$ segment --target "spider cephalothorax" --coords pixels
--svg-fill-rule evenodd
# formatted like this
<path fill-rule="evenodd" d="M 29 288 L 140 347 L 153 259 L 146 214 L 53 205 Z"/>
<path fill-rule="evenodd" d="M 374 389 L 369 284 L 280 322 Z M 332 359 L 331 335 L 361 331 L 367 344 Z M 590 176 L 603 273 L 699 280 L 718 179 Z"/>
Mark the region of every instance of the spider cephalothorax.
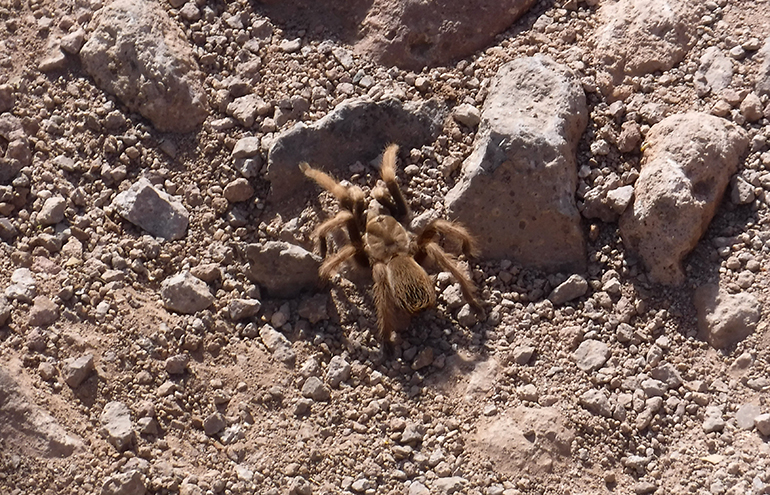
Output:
<path fill-rule="evenodd" d="M 461 242 L 463 255 L 477 256 L 474 239 L 462 225 L 442 219 L 433 220 L 417 232 L 410 231 L 405 225 L 409 217 L 409 209 L 396 180 L 396 165 L 397 145 L 389 145 L 383 154 L 381 174 L 385 186 L 376 186 L 371 194 L 388 213 L 368 211 L 363 191 L 355 185 L 344 186 L 325 173 L 304 163 L 299 165 L 302 172 L 336 197 L 342 209 L 337 215 L 318 226 L 313 235 L 325 260 L 318 271 L 322 279 L 330 279 L 344 262 L 352 258 L 360 265 L 371 268 L 374 285 L 374 298 L 377 310 L 379 336 L 386 342 L 391 342 L 405 315 L 413 315 L 436 304 L 434 282 L 423 267 L 433 265 L 450 272 L 459 283 L 464 297 L 475 310 L 480 311 L 481 306 L 475 295 L 475 287 L 466 273 L 458 264 L 456 258 L 445 251 L 437 242 L 441 235 Z M 336 228 L 344 228 L 348 235 L 348 243 L 329 256 L 326 236 Z"/>

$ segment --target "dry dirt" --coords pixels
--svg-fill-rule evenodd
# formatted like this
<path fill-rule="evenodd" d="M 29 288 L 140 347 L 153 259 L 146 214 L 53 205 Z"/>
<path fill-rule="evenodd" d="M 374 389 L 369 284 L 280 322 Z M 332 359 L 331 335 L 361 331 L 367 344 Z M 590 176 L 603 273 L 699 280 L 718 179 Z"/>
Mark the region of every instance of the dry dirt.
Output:
<path fill-rule="evenodd" d="M 232 207 L 222 202 L 222 188 L 239 176 L 229 165 L 233 144 L 244 135 L 274 136 L 268 128 L 214 130 L 208 125 L 189 135 L 164 135 L 97 88 L 73 57 L 61 71 L 42 73 L 37 66 L 48 54 L 49 34 L 58 26 L 84 22 L 103 3 L 0 0 L 0 82 L 14 86 L 13 114 L 21 118 L 34 146 L 34 161 L 13 184 L 15 199 L 8 215 L 21 234 L 0 244 L 0 288 L 5 289 L 15 268 L 30 267 L 38 279 L 37 293 L 49 296 L 58 305 L 59 319 L 42 330 L 45 347 L 30 350 L 29 303 L 13 301 L 10 321 L 0 328 L 0 366 L 14 377 L 29 400 L 85 442 L 82 449 L 66 458 L 48 457 L 27 443 L 35 431 L 0 438 L 0 494 L 113 493 L 102 487 L 119 472 L 137 470 L 148 493 L 212 494 L 431 493 L 505 494 L 530 493 L 769 493 L 770 447 L 759 431 L 736 426 L 736 410 L 748 403 L 770 413 L 767 308 L 757 331 L 732 349 L 716 351 L 697 337 L 693 289 L 710 280 L 731 287 L 750 259 L 759 267 L 748 290 L 770 309 L 767 285 L 770 254 L 761 234 L 769 231 L 770 210 L 763 196 L 748 205 L 734 206 L 727 195 L 705 237 L 687 261 L 688 283 L 677 290 L 647 285 L 640 269 L 625 252 L 615 224 L 584 221 L 588 245 L 590 295 L 555 308 L 544 298 L 560 279 L 512 264 L 480 260 L 470 265 L 483 297 L 499 318 L 464 328 L 441 296 L 438 308 L 414 319 L 394 357 L 383 354 L 373 332 L 376 322 L 365 282 L 341 279 L 320 293 L 330 295 L 330 318 L 313 324 L 298 315 L 311 293 L 289 301 L 264 299 L 250 329 L 288 317 L 281 329 L 297 354 L 294 368 L 278 362 L 244 322 L 231 322 L 226 308 L 232 298 L 259 297 L 259 290 L 245 276 L 241 245 L 280 236 L 284 220 L 263 215 L 269 182 L 255 178 L 255 197 L 238 211 L 246 225 L 233 221 Z M 284 53 L 280 42 L 302 38 L 302 46 L 319 46 L 323 31 L 281 18 L 261 52 L 261 80 L 253 90 L 273 105 L 300 92 L 315 78 L 324 80 L 329 94 L 301 117 L 304 122 L 316 121 L 349 96 L 336 89 L 346 82 L 355 96 L 365 94 L 358 72 L 400 90 L 405 100 L 435 97 L 482 106 L 487 82 L 505 61 L 542 52 L 562 62 L 574 45 L 591 52 L 597 7 L 576 1 L 574 10 L 543 0 L 488 48 L 453 65 L 413 73 L 376 65 L 358 56 L 349 70 L 317 51 Z M 770 37 L 770 3 L 757 0 L 722 0 L 708 41 L 699 40 L 673 71 L 636 78 L 634 90 L 647 101 L 665 101 L 668 113 L 709 109 L 717 99 L 695 95 L 691 75 L 708 45 L 728 50 L 740 41 Z M 141 230 L 121 219 L 109 206 L 115 195 L 147 172 L 161 177 L 166 189 L 180 195 L 193 215 L 186 239 L 160 243 L 158 253 L 148 256 Z M 222 275 L 210 283 L 215 305 L 191 317 L 164 310 L 158 296 L 162 279 L 205 262 L 219 265 Z M 634 426 L 645 405 L 644 390 L 625 387 L 624 380 L 650 372 L 657 351 L 680 373 L 685 385 L 666 391 L 663 406 L 643 429 Z M 606 118 L 607 98 L 596 92 L 587 94 L 591 116 L 577 164 L 610 170 L 638 167 L 640 152 L 612 153 L 593 162 L 588 150 L 602 127 L 621 128 Z M 130 449 L 120 452 L 104 437 L 100 415 L 110 400 L 127 404 L 136 429 L 142 416 L 156 418 L 158 434 L 138 434 Z M 609 270 L 617 272 L 623 295 L 634 307 L 632 340 L 622 343 L 614 337 L 615 303 L 602 306 L 602 280 Z M 321 376 L 335 355 L 351 364 L 351 375 L 324 402 L 304 399 L 301 390 L 308 376 Z M 603 369 L 588 373 L 577 370 L 571 353 L 585 337 L 607 342 L 611 354 Z M 252 22 L 266 15 L 260 3 L 208 3 L 201 22 L 232 38 L 218 18 L 245 11 Z M 450 122 L 433 147 L 437 157 L 469 155 L 474 131 Z M 630 400 L 626 420 L 593 414 L 577 398 L 591 389 L 606 390 L 612 401 Z M 32 217 L 40 209 L 48 191 L 72 197 L 61 226 L 39 228 Z M 216 46 L 216 63 L 203 66 L 208 95 L 215 101 L 217 80 L 232 71 L 236 47 L 226 43 Z M 97 371 L 75 390 L 65 384 L 60 374 L 65 359 L 93 353 Z M 426 150 L 403 150 L 401 164 L 417 163 L 421 170 L 401 182 L 415 194 L 427 178 Z M 41 234 L 57 234 L 66 228 L 82 242 L 82 252 L 59 252 L 38 241 Z M 735 91 L 750 90 L 758 62 L 751 55 L 736 61 Z M 112 133 L 88 125 L 89 117 L 100 119 L 114 107 L 125 112 L 126 127 Z M 325 214 L 315 202 L 309 203 L 296 236 L 307 242 L 310 230 Z M 707 434 L 702 427 L 706 405 L 722 406 L 724 429 Z M 225 418 L 231 438 L 204 433 L 204 421 L 219 411 Z M 182 352 L 191 357 L 185 374 L 168 376 L 164 360 Z M 121 284 L 100 281 L 98 264 L 126 273 Z M 62 171 L 52 159 L 66 153 L 83 165 L 74 172 Z M 744 163 L 765 170 L 765 145 L 751 151 Z M 744 126 L 752 136 L 770 136 L 767 118 Z M 108 169 L 125 165 L 126 177 L 110 182 L 100 173 L 105 162 Z M 727 238 L 738 268 L 717 252 L 718 240 Z M 429 349 L 435 354 L 431 364 L 414 372 L 411 364 Z M 39 373 L 41 363 L 51 363 L 60 373 L 46 381 Z M 190 23 L 164 1 L 164 8 L 189 32 Z M 441 195 L 452 185 L 456 175 L 426 192 Z M 582 63 L 581 76 L 591 78 L 597 68 Z M 420 76 L 431 82 L 422 92 L 413 85 Z M 174 158 L 162 150 L 164 141 L 176 146 Z M 97 317 L 96 306 L 109 302 L 107 315 Z M 537 27 L 546 15 L 558 29 Z M 209 121 L 226 116 L 213 104 Z M 489 426 L 494 420 L 511 417 L 514 424 Z M 370 167 L 361 179 L 371 184 L 376 171 Z M 170 381 L 175 391 L 158 391 Z M 526 345 L 535 353 L 525 362 Z M 566 452 L 557 439 L 567 436 Z"/>

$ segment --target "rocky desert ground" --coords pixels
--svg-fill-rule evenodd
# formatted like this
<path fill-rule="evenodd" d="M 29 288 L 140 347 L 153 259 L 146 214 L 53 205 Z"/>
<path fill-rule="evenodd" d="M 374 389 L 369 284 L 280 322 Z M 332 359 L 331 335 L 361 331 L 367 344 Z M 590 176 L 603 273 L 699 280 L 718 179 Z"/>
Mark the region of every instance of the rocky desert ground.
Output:
<path fill-rule="evenodd" d="M 208 2 L 204 0 L 0 0 L 0 493 L 7 494 L 471 494 L 770 494 L 770 331 L 768 327 L 770 246 L 770 2 L 763 0 L 536 0 L 418 2 L 411 0 Z M 302 176 L 297 166 L 303 160 L 370 194 L 378 181 L 381 150 L 391 141 L 400 144 L 397 176 L 414 216 L 408 228 L 417 234 L 433 218 L 460 219 L 477 238 L 482 255 L 459 262 L 476 284 L 485 314 L 473 314 L 446 266 L 428 266 L 438 294 L 437 307 L 415 316 L 389 352 L 376 337 L 377 319 L 368 270 L 347 266 L 327 284 L 320 283 L 312 230 L 340 209 L 333 197 Z M 330 236 L 332 252 L 346 243 L 343 231 Z M 451 239 L 437 239 L 448 252 L 456 252 Z"/>

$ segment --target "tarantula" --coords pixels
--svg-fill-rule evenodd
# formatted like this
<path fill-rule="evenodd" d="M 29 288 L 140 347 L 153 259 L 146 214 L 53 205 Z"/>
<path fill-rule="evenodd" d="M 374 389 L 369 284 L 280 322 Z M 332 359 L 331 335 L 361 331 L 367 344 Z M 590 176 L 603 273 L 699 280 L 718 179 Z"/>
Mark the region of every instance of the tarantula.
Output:
<path fill-rule="evenodd" d="M 304 162 L 299 165 L 303 174 L 334 195 L 342 209 L 337 215 L 318 226 L 312 235 L 324 260 L 319 270 L 320 277 L 325 280 L 331 279 L 343 263 L 351 259 L 361 266 L 371 268 L 374 285 L 373 289 L 378 321 L 378 337 L 389 345 L 393 340 L 395 334 L 410 316 L 435 305 L 436 297 L 433 280 L 423 267 L 433 265 L 450 272 L 459 283 L 464 297 L 477 313 L 483 312 L 473 284 L 454 256 L 446 252 L 437 242 L 440 236 L 453 238 L 461 243 L 463 255 L 474 258 L 478 253 L 474 240 L 465 227 L 457 223 L 441 219 L 432 220 L 418 232 L 412 232 L 406 226 L 410 211 L 396 180 L 396 159 L 399 146 L 392 144 L 384 150 L 380 174 L 385 185 L 376 185 L 371 194 L 387 212 L 368 210 L 363 190 L 355 185 L 342 185 L 330 176 Z M 347 232 L 349 242 L 328 257 L 327 235 L 340 227 Z"/>

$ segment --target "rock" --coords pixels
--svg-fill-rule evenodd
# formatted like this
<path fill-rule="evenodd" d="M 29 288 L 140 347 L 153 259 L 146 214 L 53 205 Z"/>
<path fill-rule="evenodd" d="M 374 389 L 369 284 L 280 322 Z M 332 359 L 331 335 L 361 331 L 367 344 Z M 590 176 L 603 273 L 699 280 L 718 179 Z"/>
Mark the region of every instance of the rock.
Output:
<path fill-rule="evenodd" d="M 66 200 L 60 196 L 52 196 L 46 200 L 40 212 L 38 213 L 37 220 L 39 224 L 44 226 L 57 224 L 63 220 L 66 206 Z"/>
<path fill-rule="evenodd" d="M 683 384 L 682 379 L 676 368 L 671 363 L 664 363 L 650 370 L 650 375 L 653 379 L 658 380 L 666 384 L 667 387 L 672 388 L 678 388 Z"/>
<path fill-rule="evenodd" d="M 532 346 L 528 345 L 520 345 L 515 347 L 512 353 L 513 358 L 516 363 L 520 365 L 524 365 L 528 363 L 532 358 L 534 354 L 536 349 Z"/>
<path fill-rule="evenodd" d="M 418 481 L 415 481 L 410 484 L 407 495 L 431 495 L 430 491 L 425 485 Z"/>
<path fill-rule="evenodd" d="M 625 76 L 637 76 L 659 71 L 665 71 L 673 67 L 682 60 L 690 47 L 697 23 L 697 5 L 692 0 L 621 0 L 617 2 L 606 2 L 601 4 L 598 14 L 606 23 L 596 32 L 596 57 L 598 62 L 609 70 L 616 84 L 621 82 Z"/>
<path fill-rule="evenodd" d="M 496 471 L 512 476 L 520 476 L 524 472 L 534 477 L 555 471 L 556 463 L 569 460 L 574 434 L 568 427 L 568 422 L 561 412 L 554 408 L 546 407 L 531 408 L 520 406 L 515 409 L 491 418 L 479 418 L 475 435 L 471 439 L 472 447 L 494 461 Z"/>
<path fill-rule="evenodd" d="M 189 132 L 195 130 L 207 116 L 207 99 L 202 84 L 203 75 L 199 69 L 194 54 L 185 34 L 178 25 L 157 2 L 142 0 L 116 0 L 100 10 L 89 23 L 93 27 L 88 40 L 79 52 L 84 69 L 90 74 L 101 89 L 116 96 L 132 111 L 137 112 L 151 121 L 156 129 L 162 132 Z"/>
<path fill-rule="evenodd" d="M 606 197 L 607 203 L 613 212 L 619 215 L 623 214 L 633 199 L 634 189 L 632 185 L 627 185 L 613 189 L 607 192 Z"/>
<path fill-rule="evenodd" d="M 93 355 L 89 353 L 78 358 L 70 358 L 64 361 L 64 365 L 62 369 L 62 376 L 65 382 L 73 389 L 78 387 L 88 376 L 95 368 Z"/>
<path fill-rule="evenodd" d="M 214 302 L 215 298 L 211 293 L 206 283 L 195 277 L 187 270 L 164 280 L 161 285 L 161 296 L 165 308 L 174 311 L 185 314 L 192 314 L 202 310 L 208 307 Z"/>
<path fill-rule="evenodd" d="M 757 55 L 763 60 L 755 76 L 755 91 L 759 96 L 770 95 L 770 37 L 768 37 Z"/>
<path fill-rule="evenodd" d="M 329 390 L 318 377 L 312 376 L 307 379 L 303 385 L 301 392 L 304 397 L 312 398 L 315 402 L 323 401 L 327 401 L 330 399 L 331 395 Z"/>
<path fill-rule="evenodd" d="M 634 121 L 625 121 L 621 127 L 621 132 L 617 139 L 617 146 L 619 151 L 623 153 L 627 153 L 636 149 L 642 139 L 640 127 L 638 123 Z"/>
<path fill-rule="evenodd" d="M 754 428 L 755 424 L 755 418 L 760 415 L 761 411 L 759 405 L 748 403 L 740 406 L 735 414 L 736 422 L 739 429 L 750 430 Z"/>
<path fill-rule="evenodd" d="M 225 198 L 231 203 L 243 202 L 249 200 L 254 194 L 254 189 L 246 178 L 238 178 L 226 185 L 223 192 Z"/>
<path fill-rule="evenodd" d="M 14 91 L 13 87 L 9 84 L 0 84 L 0 113 L 8 112 L 13 109 L 15 102 L 15 98 Z"/>
<path fill-rule="evenodd" d="M 424 368 L 432 364 L 434 360 L 434 353 L 433 348 L 429 347 L 425 347 L 418 353 L 411 365 L 412 370 L 419 370 Z"/>
<path fill-rule="evenodd" d="M 0 156 L 0 183 L 6 183 L 11 181 L 23 167 L 30 165 L 32 162 L 32 153 L 29 142 L 20 119 L 10 113 L 7 112 L 0 115 L 0 138 L 4 139 L 8 144 L 4 144 L 5 153 L 4 157 Z"/>
<path fill-rule="evenodd" d="M 739 176 L 736 176 L 732 181 L 730 199 L 732 203 L 738 205 L 749 204 L 753 202 L 755 198 L 754 186 Z"/>
<path fill-rule="evenodd" d="M 249 94 L 234 99 L 227 107 L 226 113 L 234 118 L 245 127 L 250 128 L 255 122 L 259 107 L 265 102 L 258 96 L 253 94 Z"/>
<path fill-rule="evenodd" d="M 9 243 L 18 235 L 18 230 L 9 218 L 0 218 L 0 239 Z M 2 170 L 0 170 L 0 174 L 2 174 Z"/>
<path fill-rule="evenodd" d="M 577 144 L 587 124 L 586 100 L 582 88 L 570 70 L 546 57 L 520 58 L 504 65 L 495 76 L 482 110 L 482 120 L 475 138 L 473 151 L 463 165 L 463 172 L 454 188 L 447 194 L 445 202 L 451 216 L 465 224 L 476 238 L 484 258 L 516 260 L 525 265 L 550 270 L 581 271 L 586 262 L 585 243 L 574 198 L 577 185 L 576 154 Z"/>
<path fill-rule="evenodd" d="M 320 293 L 304 299 L 300 302 L 297 311 L 299 316 L 308 320 L 312 324 L 329 319 L 328 308 L 328 295 L 325 293 Z"/>
<path fill-rule="evenodd" d="M 754 423 L 758 431 L 764 436 L 770 436 L 770 414 L 766 413 L 758 415 L 754 419 Z"/>
<path fill-rule="evenodd" d="M 281 333 L 268 324 L 264 324 L 260 329 L 259 334 L 262 341 L 266 347 L 273 355 L 276 359 L 292 367 L 296 359 L 296 354 L 289 340 Z"/>
<path fill-rule="evenodd" d="M 187 230 L 190 215 L 181 202 L 162 191 L 157 189 L 146 179 L 142 178 L 137 181 L 127 190 L 117 195 L 113 201 L 113 206 L 120 215 L 125 219 L 156 237 L 161 237 L 167 240 L 176 240 L 184 237 Z"/>
<path fill-rule="evenodd" d="M 5 367 L 0 367 L 0 436 L 3 440 L 4 445 L 3 449 L 4 453 L 18 452 L 34 458 L 55 458 L 66 457 L 78 452 L 84 450 L 84 442 L 78 437 L 70 434 L 47 413 L 41 409 L 24 394 L 20 386 Z"/>
<path fill-rule="evenodd" d="M 433 483 L 434 488 L 441 494 L 450 495 L 456 493 L 462 493 L 463 490 L 467 482 L 464 478 L 457 476 L 453 476 L 451 477 L 443 477 L 435 479 Z"/>
<path fill-rule="evenodd" d="M 111 401 L 106 404 L 100 417 L 101 424 L 108 441 L 119 451 L 125 450 L 133 444 L 135 437 L 129 409 L 124 403 L 116 401 Z"/>
<path fill-rule="evenodd" d="M 710 92 L 716 94 L 729 86 L 733 75 L 733 62 L 716 46 L 711 46 L 705 50 L 700 59 L 700 65 L 694 77 L 695 87 L 699 96 L 704 96 Z"/>
<path fill-rule="evenodd" d="M 279 2 L 264 2 L 269 18 L 276 23 L 296 23 L 320 27 L 352 45 L 357 53 L 366 55 L 385 67 L 396 66 L 419 73 L 424 66 L 449 65 L 490 45 L 498 34 L 506 30 L 534 4 L 536 0 L 475 0 L 469 1 L 447 0 L 439 3 L 404 0 L 350 0 L 343 3 L 326 0 L 288 0 Z M 334 46 L 330 50 L 346 70 L 352 67 L 354 60 L 347 51 Z"/>
<path fill-rule="evenodd" d="M 438 4 L 430 2 L 414 2 L 402 0 L 375 0 L 360 25 L 360 40 L 355 45 L 355 51 L 369 56 L 379 63 L 387 67 L 395 65 L 401 68 L 418 72 L 425 66 L 444 64 L 465 57 L 490 44 L 496 35 L 509 27 L 534 4 L 535 0 L 513 0 L 495 1 L 491 0 L 447 1 Z"/>
<path fill-rule="evenodd" d="M 213 436 L 223 430 L 226 426 L 226 421 L 223 415 L 217 412 L 210 415 L 204 419 L 203 424 L 205 434 L 209 436 Z"/>
<path fill-rule="evenodd" d="M 37 69 L 44 73 L 60 71 L 64 70 L 67 65 L 67 59 L 65 54 L 58 46 L 54 46 L 49 49 L 49 51 L 40 61 Z"/>
<path fill-rule="evenodd" d="M 357 161 L 367 163 L 378 157 L 386 145 L 392 142 L 398 143 L 402 149 L 418 148 L 433 141 L 441 131 L 445 113 L 444 107 L 435 99 L 420 104 L 404 103 L 394 99 L 373 102 L 367 99 L 358 98 L 344 101 L 326 116 L 309 126 L 299 123 L 277 136 L 269 150 L 266 178 L 272 183 L 268 202 L 279 203 L 289 202 L 287 207 L 291 206 L 300 210 L 304 203 L 301 198 L 305 196 L 317 196 L 318 188 L 313 182 L 304 177 L 298 167 L 298 163 L 306 161 L 315 167 L 342 178 L 349 174 L 348 165 Z"/>
<path fill-rule="evenodd" d="M 351 365 L 341 356 L 333 356 L 331 359 L 327 368 L 326 375 L 326 382 L 333 388 L 337 388 L 340 384 L 348 379 L 350 375 Z"/>
<path fill-rule="evenodd" d="M 755 122 L 763 117 L 763 105 L 758 95 L 752 92 L 745 97 L 741 103 L 740 108 L 741 115 L 749 122 Z"/>
<path fill-rule="evenodd" d="M 610 350 L 608 345 L 603 342 L 589 339 L 582 342 L 573 353 L 573 358 L 578 368 L 586 372 L 594 371 L 602 367 L 610 355 Z"/>
<path fill-rule="evenodd" d="M 256 316 L 261 308 L 261 301 L 254 299 L 239 299 L 241 298 L 230 301 L 228 305 L 228 310 L 231 320 L 236 321 Z"/>
<path fill-rule="evenodd" d="M 37 286 L 35 278 L 31 271 L 27 268 L 18 268 L 11 274 L 11 285 L 6 287 L 5 294 L 8 299 L 16 299 L 22 302 L 28 303 L 32 303 L 33 299 L 36 295 L 36 290 Z"/>
<path fill-rule="evenodd" d="M 579 398 L 580 404 L 589 411 L 594 414 L 598 414 L 607 417 L 612 417 L 612 410 L 607 395 L 602 391 L 592 388 L 581 394 Z"/>
<path fill-rule="evenodd" d="M 232 159 L 240 159 L 252 157 L 259 154 L 261 147 L 260 148 L 261 141 L 259 137 L 253 136 L 248 137 L 244 137 L 238 140 L 235 145 L 232 152 Z"/>
<path fill-rule="evenodd" d="M 137 470 L 131 470 L 121 473 L 117 473 L 107 478 L 102 487 L 101 495 L 145 495 L 147 491 L 142 478 L 142 474 Z"/>
<path fill-rule="evenodd" d="M 452 117 L 459 123 L 472 128 L 477 126 L 481 120 L 481 113 L 475 106 L 468 104 L 461 104 L 454 108 L 452 112 Z"/>
<path fill-rule="evenodd" d="M 222 275 L 220 267 L 217 263 L 205 263 L 191 268 L 190 273 L 197 278 L 201 279 L 205 282 L 209 283 L 221 278 Z"/>
<path fill-rule="evenodd" d="M 756 297 L 748 293 L 729 294 L 720 290 L 718 286 L 713 284 L 708 284 L 700 287 L 696 290 L 694 297 L 694 304 L 697 311 L 698 325 L 702 337 L 710 343 L 714 348 L 724 348 L 729 347 L 744 339 L 755 330 L 760 318 L 760 304 Z"/>
<path fill-rule="evenodd" d="M 569 278 L 554 289 L 548 297 L 549 300 L 555 305 L 560 305 L 585 295 L 588 290 L 588 282 L 581 276 L 573 273 Z"/>
<path fill-rule="evenodd" d="M 703 422 L 703 430 L 707 433 L 718 431 L 722 431 L 725 425 L 725 422 L 722 418 L 722 410 L 720 406 L 707 406 L 705 410 Z"/>
<path fill-rule="evenodd" d="M 179 375 L 184 374 L 187 368 L 189 361 L 189 355 L 185 354 L 179 354 L 168 357 L 166 360 L 164 367 L 169 375 Z"/>
<path fill-rule="evenodd" d="M 60 42 L 60 47 L 63 52 L 72 55 L 77 55 L 80 51 L 85 41 L 85 31 L 81 28 L 78 29 L 63 36 Z"/>
<path fill-rule="evenodd" d="M 284 298 L 294 297 L 303 291 L 310 290 L 316 287 L 318 282 L 318 272 L 321 262 L 320 258 L 299 246 L 280 241 L 268 241 L 262 244 L 248 244 L 245 249 L 249 264 L 246 274 L 250 280 L 259 284 L 266 289 L 267 294 L 271 297 Z"/>
<path fill-rule="evenodd" d="M 401 436 L 400 443 L 405 444 L 416 444 L 422 441 L 424 434 L 420 425 L 413 423 L 409 423 L 404 429 Z"/>
<path fill-rule="evenodd" d="M 59 313 L 58 307 L 52 300 L 45 296 L 37 296 L 34 300 L 33 305 L 30 309 L 28 324 L 33 327 L 37 326 L 44 327 L 54 323 L 58 317 Z"/>
<path fill-rule="evenodd" d="M 647 135 L 640 176 L 634 186 L 634 201 L 621 217 L 619 225 L 624 244 L 640 256 L 649 270 L 650 277 L 654 282 L 669 285 L 678 285 L 685 281 L 681 261 L 695 246 L 709 225 L 731 176 L 736 170 L 739 158 L 748 144 L 746 133 L 740 128 L 722 118 L 700 113 L 689 113 L 672 116 L 653 126 Z"/>
<path fill-rule="evenodd" d="M 0 327 L 6 324 L 10 319 L 12 307 L 8 300 L 4 296 L 0 295 Z"/>

